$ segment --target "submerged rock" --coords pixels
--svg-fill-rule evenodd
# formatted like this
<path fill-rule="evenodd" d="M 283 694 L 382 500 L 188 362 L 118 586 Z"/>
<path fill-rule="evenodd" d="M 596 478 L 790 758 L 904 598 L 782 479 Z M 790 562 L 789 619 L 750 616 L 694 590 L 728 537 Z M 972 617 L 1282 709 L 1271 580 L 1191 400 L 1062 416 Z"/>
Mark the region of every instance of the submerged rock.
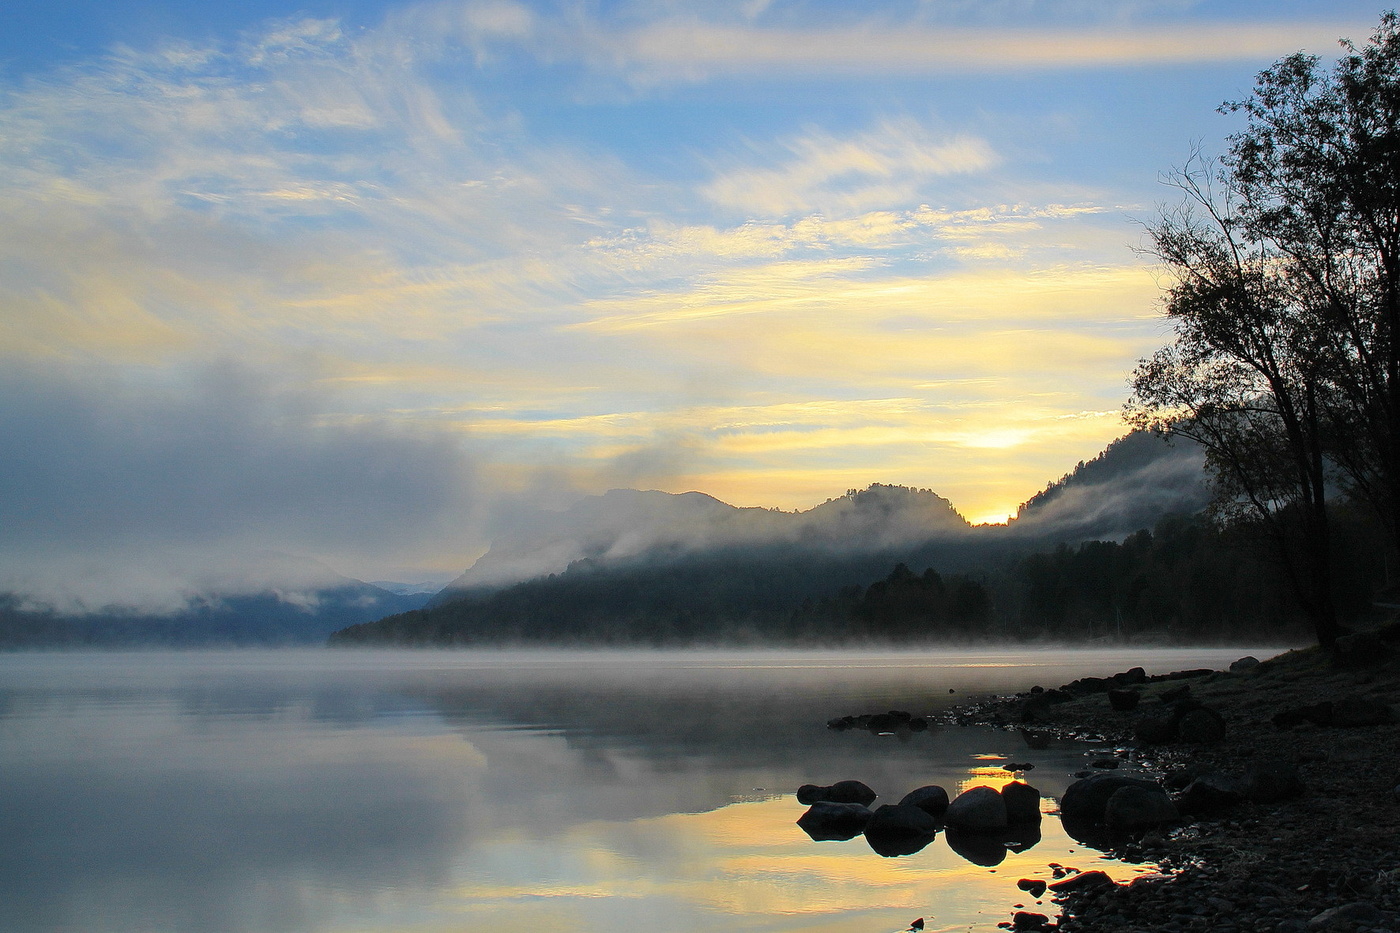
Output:
<path fill-rule="evenodd" d="M 1032 898 L 1040 898 L 1045 892 L 1047 888 L 1047 882 L 1041 879 L 1035 879 L 1023 878 L 1017 882 L 1017 887 L 1021 890 L 1027 892 Z"/>
<path fill-rule="evenodd" d="M 909 792 L 898 804 L 916 806 L 936 818 L 941 817 L 949 807 L 949 798 L 945 789 L 938 785 L 927 785 Z"/>
<path fill-rule="evenodd" d="M 865 784 L 857 780 L 845 780 L 829 786 L 822 786 L 811 784 L 802 785 L 798 790 L 796 796 L 799 803 L 811 804 L 821 801 L 841 803 L 855 803 L 867 806 L 876 799 L 877 794 Z"/>
<path fill-rule="evenodd" d="M 1017 781 L 1003 786 L 1000 791 L 1004 805 L 1006 820 L 1008 825 L 1020 825 L 1039 822 L 1041 818 L 1040 802 L 1042 795 L 1037 789 L 1026 783 Z"/>
<path fill-rule="evenodd" d="M 1008 824 L 1007 805 L 1001 794 L 994 788 L 987 786 L 976 786 L 961 794 L 950 803 L 945 814 L 945 819 L 949 826 L 974 832 L 990 832 L 1005 829 Z"/>
<path fill-rule="evenodd" d="M 840 841 L 850 839 L 864 831 L 873 814 L 866 806 L 854 803 L 839 803 L 827 801 L 817 801 L 795 822 L 815 841 Z"/>
<path fill-rule="evenodd" d="M 902 804 L 898 805 L 883 805 L 873 812 L 863 831 L 866 839 L 872 850 L 883 856 L 889 857 L 912 854 L 921 850 L 935 838 L 939 825 L 932 816 L 917 806 Z"/>

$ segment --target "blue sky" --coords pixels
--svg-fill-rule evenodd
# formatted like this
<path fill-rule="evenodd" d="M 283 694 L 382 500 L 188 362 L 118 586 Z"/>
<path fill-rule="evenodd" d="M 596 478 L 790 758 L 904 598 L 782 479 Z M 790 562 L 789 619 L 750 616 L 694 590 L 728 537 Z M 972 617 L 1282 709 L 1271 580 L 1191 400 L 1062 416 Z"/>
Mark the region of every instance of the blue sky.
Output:
<path fill-rule="evenodd" d="M 1247 93 L 1258 70 L 1298 48 L 1330 57 L 1342 35 L 1365 41 L 1381 10 L 1361 3 L 1018 2 L 539 2 L 124 4 L 71 1 L 0 13 L 0 349 L 6 369 L 0 419 L 13 442 L 0 458 L 1 586 L 54 595 L 75 577 L 149 590 L 188 588 L 193 567 L 229 567 L 254 549 L 291 550 L 366 579 L 461 570 L 515 511 L 617 486 L 706 491 L 734 504 L 803 508 L 871 481 L 935 488 L 973 520 L 995 520 L 1118 435 L 1127 372 L 1164 339 L 1156 271 L 1139 252 L 1141 228 L 1172 195 L 1159 178 L 1198 146 L 1217 153 L 1238 124 L 1214 108 Z"/>

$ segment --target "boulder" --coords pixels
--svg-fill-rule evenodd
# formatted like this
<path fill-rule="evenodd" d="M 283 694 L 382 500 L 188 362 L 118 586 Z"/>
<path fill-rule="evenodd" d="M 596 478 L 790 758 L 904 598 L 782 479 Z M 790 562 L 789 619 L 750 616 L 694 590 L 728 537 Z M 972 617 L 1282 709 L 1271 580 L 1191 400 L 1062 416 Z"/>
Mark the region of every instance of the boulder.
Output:
<path fill-rule="evenodd" d="M 1243 781 L 1239 778 L 1217 773 L 1206 773 L 1196 777 L 1182 789 L 1177 801 L 1177 806 L 1182 812 L 1193 815 L 1207 813 L 1237 805 L 1247 799 Z"/>
<path fill-rule="evenodd" d="M 1106 803 L 1104 822 L 1109 829 L 1118 832 L 1138 830 L 1176 820 L 1179 816 L 1176 806 L 1166 792 L 1159 787 L 1126 786 L 1115 791 Z"/>
<path fill-rule="evenodd" d="M 1110 772 L 1092 774 L 1069 785 L 1060 801 L 1061 816 L 1066 820 L 1102 824 L 1105 820 L 1105 809 L 1110 798 L 1119 790 L 1126 787 L 1136 787 L 1159 790 L 1158 785 L 1151 781 Z"/>
<path fill-rule="evenodd" d="M 817 801 L 795 822 L 815 841 L 848 840 L 861 833 L 866 827 L 873 814 L 866 806 L 860 804 Z"/>
<path fill-rule="evenodd" d="M 1037 933 L 1037 931 L 1045 931 L 1049 929 L 1049 918 L 1043 914 L 1025 911 L 1018 911 L 1013 915 L 1012 926 L 1013 931 L 1027 931 L 1027 933 Z"/>
<path fill-rule="evenodd" d="M 1357 695 L 1346 695 L 1332 700 L 1330 712 L 1330 725 L 1342 728 L 1351 728 L 1385 724 L 1395 721 L 1395 713 L 1391 706 L 1373 699 Z"/>
<path fill-rule="evenodd" d="M 1332 662 L 1335 666 L 1346 668 L 1358 668 L 1384 663 L 1393 653 L 1376 632 L 1358 632 L 1338 637 L 1331 647 Z"/>
<path fill-rule="evenodd" d="M 1181 716 L 1176 725 L 1177 739 L 1192 744 L 1215 744 L 1223 740 L 1226 734 L 1226 723 L 1222 716 L 1213 710 L 1205 707 L 1200 707 L 1186 712 Z"/>
<path fill-rule="evenodd" d="M 916 789 L 907 794 L 900 800 L 899 805 L 907 805 L 916 806 L 936 818 L 942 817 L 949 805 L 949 798 L 945 789 L 938 785 L 928 785 Z"/>
<path fill-rule="evenodd" d="M 1295 766 L 1290 762 L 1279 760 L 1252 761 L 1244 774 L 1243 787 L 1244 793 L 1250 800 L 1263 803 L 1275 802 L 1298 796 L 1305 792 L 1306 788 Z"/>
<path fill-rule="evenodd" d="M 1019 781 L 1008 784 L 1001 788 L 1000 792 L 1004 805 L 1006 822 L 1010 825 L 1020 825 L 1038 822 L 1041 818 L 1040 801 L 1042 796 L 1038 790 L 1030 785 Z"/>
<path fill-rule="evenodd" d="M 1160 694 L 1160 699 L 1163 704 L 1169 705 L 1185 700 L 1191 699 L 1192 695 L 1190 684 L 1183 684 L 1169 689 Z"/>
<path fill-rule="evenodd" d="M 876 793 L 862 782 L 855 780 L 845 780 L 829 786 L 822 786 L 810 784 L 802 785 L 796 793 L 798 802 L 809 805 L 821 801 L 841 803 L 855 803 L 867 806 L 876 799 Z"/>
<path fill-rule="evenodd" d="M 943 817 L 949 826 L 973 832 L 993 832 L 1004 830 L 1008 825 L 1006 801 L 996 789 L 988 786 L 978 786 L 969 789 L 956 797 L 949 805 Z"/>
<path fill-rule="evenodd" d="M 1350 728 L 1386 724 L 1396 720 L 1395 710 L 1389 705 L 1374 699 L 1354 694 L 1347 694 L 1332 700 L 1325 700 L 1318 703 L 1283 710 L 1272 716 L 1272 722 L 1280 729 L 1291 729 L 1306 722 L 1325 727 Z"/>
<path fill-rule="evenodd" d="M 899 729 L 908 727 L 914 717 L 906 711 L 892 710 L 887 712 L 874 714 L 870 716 L 866 726 L 870 731 L 878 733 L 891 733 Z"/>
<path fill-rule="evenodd" d="M 1109 679 L 1115 684 L 1119 686 L 1125 686 L 1138 685 L 1147 683 L 1149 679 L 1143 667 L 1135 667 L 1126 671 L 1115 674 Z"/>
<path fill-rule="evenodd" d="M 1115 688 L 1109 690 L 1107 695 L 1111 708 L 1116 711 L 1124 712 L 1136 709 L 1140 701 L 1141 695 L 1138 690 L 1126 688 Z"/>
<path fill-rule="evenodd" d="M 1173 741 L 1176 737 L 1177 716 L 1172 709 L 1158 709 L 1139 717 L 1134 727 L 1135 738 L 1140 742 L 1146 744 L 1161 744 Z"/>
<path fill-rule="evenodd" d="M 1232 673 L 1241 673 L 1252 670 L 1260 665 L 1261 662 L 1256 657 L 1250 656 L 1246 656 L 1236 660 L 1230 664 L 1228 670 Z"/>
<path fill-rule="evenodd" d="M 912 805 L 883 805 L 875 810 L 865 825 L 863 833 L 872 850 L 883 856 L 889 857 L 912 854 L 924 848 L 936 836 L 938 825 L 934 818 L 922 809 Z"/>

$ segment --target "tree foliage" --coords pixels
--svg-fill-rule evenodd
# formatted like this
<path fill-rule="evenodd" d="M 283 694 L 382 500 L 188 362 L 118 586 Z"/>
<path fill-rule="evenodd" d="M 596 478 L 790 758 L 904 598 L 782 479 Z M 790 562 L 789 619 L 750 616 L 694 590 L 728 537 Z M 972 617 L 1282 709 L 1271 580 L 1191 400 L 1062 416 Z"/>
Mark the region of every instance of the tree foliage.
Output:
<path fill-rule="evenodd" d="M 1165 304 L 1176 338 L 1135 370 L 1129 416 L 1136 425 L 1193 437 L 1204 446 L 1216 484 L 1216 509 L 1237 522 L 1252 521 L 1274 542 L 1290 581 L 1324 645 L 1340 633 L 1333 593 L 1329 498 L 1339 489 L 1369 505 L 1383 525 L 1392 551 L 1400 541 L 1400 227 L 1400 23 L 1392 12 L 1363 49 L 1344 41 L 1345 55 L 1328 71 L 1317 57 L 1295 53 L 1261 73 L 1249 98 L 1222 107 L 1247 119 L 1217 168 L 1196 156 L 1170 178 L 1185 197 L 1149 228 L 1154 252 L 1171 276 Z"/>

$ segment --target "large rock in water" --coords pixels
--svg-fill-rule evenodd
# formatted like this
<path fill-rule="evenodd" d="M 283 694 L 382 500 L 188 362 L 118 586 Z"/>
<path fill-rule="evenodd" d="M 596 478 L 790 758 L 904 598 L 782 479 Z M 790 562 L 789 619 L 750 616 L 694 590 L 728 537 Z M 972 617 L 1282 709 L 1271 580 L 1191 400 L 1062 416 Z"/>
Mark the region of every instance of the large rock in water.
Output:
<path fill-rule="evenodd" d="M 883 856 L 889 857 L 911 854 L 924 848 L 937 835 L 938 825 L 935 819 L 919 807 L 911 805 L 883 805 L 874 811 L 864 829 L 864 835 L 872 850 Z"/>
<path fill-rule="evenodd" d="M 821 801 L 841 803 L 856 803 L 867 807 L 876 799 L 876 793 L 862 782 L 855 780 L 845 780 L 829 786 L 822 786 L 810 784 L 802 785 L 796 793 L 798 803 L 811 804 Z"/>
<path fill-rule="evenodd" d="M 973 832 L 993 832 L 1004 830 L 1008 825 L 1006 801 L 996 789 L 988 786 L 978 786 L 969 789 L 954 799 L 949 805 L 944 818 L 949 826 Z"/>
<path fill-rule="evenodd" d="M 1067 788 L 1060 802 L 1061 815 L 1067 821 L 1098 824 L 1105 823 L 1105 812 L 1109 799 L 1119 790 L 1126 787 L 1136 787 L 1148 789 L 1160 789 L 1155 782 L 1114 773 L 1097 773 L 1075 782 Z"/>
<path fill-rule="evenodd" d="M 1021 825 L 1038 822 L 1041 818 L 1040 804 L 1041 794 L 1037 789 L 1028 784 L 1018 781 L 1003 786 L 1000 791 L 1005 807 L 1007 823 L 1011 825 Z"/>
<path fill-rule="evenodd" d="M 918 807 L 936 818 L 943 816 L 949 805 L 949 798 L 945 789 L 938 785 L 928 785 L 913 790 L 900 800 L 900 805 L 910 805 Z"/>
<path fill-rule="evenodd" d="M 815 841 L 849 840 L 862 832 L 874 814 L 865 806 L 860 804 L 817 801 L 795 822 Z"/>
<path fill-rule="evenodd" d="M 1116 832 L 1141 829 L 1176 820 L 1179 815 L 1176 806 L 1166 792 L 1159 787 L 1125 786 L 1112 793 L 1106 804 L 1104 819 L 1106 827 Z"/>

